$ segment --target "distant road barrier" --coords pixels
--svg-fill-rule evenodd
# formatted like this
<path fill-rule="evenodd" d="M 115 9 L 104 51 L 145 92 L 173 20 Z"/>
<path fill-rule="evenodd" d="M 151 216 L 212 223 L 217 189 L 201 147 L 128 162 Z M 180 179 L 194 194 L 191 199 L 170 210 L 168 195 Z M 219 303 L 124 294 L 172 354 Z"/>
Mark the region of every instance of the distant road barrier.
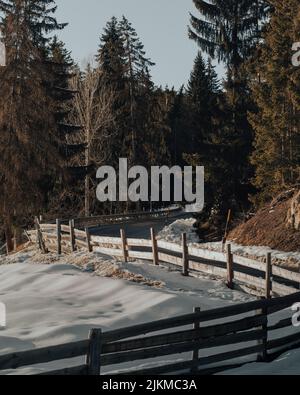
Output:
<path fill-rule="evenodd" d="M 167 217 L 174 213 L 178 213 L 182 211 L 182 207 L 178 206 L 174 206 L 168 208 L 152 211 L 150 212 L 146 211 L 129 213 L 123 214 L 103 215 L 99 216 L 79 217 L 73 219 L 75 227 L 78 228 L 83 229 L 87 227 L 97 227 L 102 225 L 111 224 L 115 224 L 127 222 L 135 220 L 150 219 L 156 218 L 158 219 Z M 68 225 L 70 219 L 61 219 L 60 222 L 65 225 Z M 55 220 L 49 223 L 54 225 Z"/>
<path fill-rule="evenodd" d="M 7 253 L 6 252 L 6 242 L 4 245 L 0 247 L 0 255 L 3 254 Z"/>

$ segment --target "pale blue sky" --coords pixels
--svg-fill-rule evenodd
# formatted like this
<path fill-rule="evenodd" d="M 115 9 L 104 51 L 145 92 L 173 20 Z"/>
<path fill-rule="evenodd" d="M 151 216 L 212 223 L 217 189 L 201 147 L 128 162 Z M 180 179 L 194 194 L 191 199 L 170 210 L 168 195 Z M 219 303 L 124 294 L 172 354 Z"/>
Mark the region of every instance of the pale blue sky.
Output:
<path fill-rule="evenodd" d="M 56 0 L 58 7 L 57 16 L 60 22 L 69 22 L 69 26 L 59 34 L 61 39 L 67 44 L 67 48 L 72 51 L 73 56 L 80 64 L 93 56 L 97 51 L 100 36 L 107 21 L 113 16 L 120 17 L 124 14 L 132 23 L 145 46 L 147 55 L 157 64 L 151 69 L 155 84 L 179 87 L 187 82 L 198 50 L 196 43 L 188 39 L 187 28 L 189 21 L 189 11 L 197 12 L 191 0 Z"/>

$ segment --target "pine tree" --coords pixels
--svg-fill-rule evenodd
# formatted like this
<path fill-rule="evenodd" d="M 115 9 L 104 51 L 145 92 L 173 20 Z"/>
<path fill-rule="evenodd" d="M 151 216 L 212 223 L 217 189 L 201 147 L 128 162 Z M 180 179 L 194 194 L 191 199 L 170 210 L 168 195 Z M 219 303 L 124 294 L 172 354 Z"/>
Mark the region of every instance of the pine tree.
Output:
<path fill-rule="evenodd" d="M 99 49 L 96 58 L 101 79 L 100 85 L 103 85 L 110 89 L 114 92 L 114 102 L 112 106 L 115 116 L 114 130 L 108 131 L 113 137 L 111 140 L 111 164 L 117 166 L 120 157 L 126 157 L 127 153 L 126 140 L 128 136 L 128 131 L 130 123 L 130 112 L 128 102 L 128 92 L 126 82 L 126 67 L 124 43 L 117 18 L 113 17 L 107 24 L 101 37 Z"/>
<path fill-rule="evenodd" d="M 212 102 L 212 97 L 214 94 L 214 88 L 218 93 L 218 82 L 212 66 L 208 67 L 201 53 L 199 52 L 195 60 L 194 66 L 187 88 L 188 105 L 190 113 L 190 120 L 189 137 L 191 140 L 191 144 L 194 149 L 205 140 L 208 134 L 211 133 L 211 120 L 212 110 L 211 106 Z"/>
<path fill-rule="evenodd" d="M 81 132 L 83 125 L 72 117 L 74 97 L 78 94 L 76 90 L 70 86 L 71 81 L 75 74 L 75 66 L 73 60 L 69 51 L 65 48 L 65 44 L 55 36 L 49 43 L 47 62 L 48 71 L 46 85 L 47 83 L 47 89 L 55 103 L 55 114 L 58 148 L 64 167 L 59 175 L 52 175 L 45 186 L 45 194 L 50 205 L 47 209 L 54 215 L 66 215 L 66 209 L 69 215 L 73 215 L 78 212 L 81 208 L 77 201 L 74 190 L 78 191 L 78 184 L 84 185 L 84 179 L 90 169 L 86 163 L 82 163 L 78 158 L 83 157 L 86 149 L 85 141 L 81 139 Z"/>
<path fill-rule="evenodd" d="M 149 72 L 150 67 L 154 65 L 146 56 L 144 47 L 131 24 L 124 16 L 120 22 L 114 17 L 108 23 L 101 38 L 101 42 L 97 57 L 99 68 L 103 81 L 113 89 L 116 95 L 115 104 L 117 136 L 116 141 L 119 146 L 116 146 L 114 150 L 118 154 L 128 158 L 132 165 L 138 163 L 140 158 L 138 146 L 142 138 L 137 134 L 142 133 L 138 128 L 138 117 L 145 103 L 140 93 L 145 83 L 146 77 L 150 77 Z"/>
<path fill-rule="evenodd" d="M 139 84 L 143 84 L 146 75 L 150 81 L 149 71 L 150 66 L 154 66 L 154 64 L 150 59 L 146 58 L 144 47 L 131 23 L 123 15 L 123 17 L 119 24 L 119 28 L 122 36 L 125 53 L 125 67 L 126 83 L 128 90 L 128 95 L 130 110 L 130 119 L 131 149 L 129 149 L 130 155 L 130 162 L 135 165 L 137 158 L 137 141 L 138 137 L 137 122 L 136 118 L 137 108 L 139 106 L 138 97 Z"/>
<path fill-rule="evenodd" d="M 205 103 L 206 98 L 202 96 L 208 94 L 208 81 L 207 76 L 206 63 L 200 51 L 198 54 L 195 60 L 194 65 L 187 87 L 187 92 L 190 98 L 192 103 L 196 104 L 197 103 Z"/>
<path fill-rule="evenodd" d="M 75 155 L 83 151 L 84 147 L 83 144 L 71 144 L 68 142 L 70 135 L 81 130 L 81 125 L 74 125 L 69 123 L 69 118 L 68 116 L 72 109 L 71 104 L 76 92 L 70 88 L 70 80 L 73 75 L 74 64 L 70 54 L 66 49 L 64 43 L 58 40 L 56 35 L 49 45 L 49 53 L 47 58 L 48 74 L 46 84 L 47 84 L 47 88 L 55 102 L 55 113 L 54 115 L 57 122 L 59 149 L 65 160 L 66 165 L 68 165 L 70 159 Z"/>
<path fill-rule="evenodd" d="M 255 48 L 260 36 L 261 28 L 261 21 L 268 15 L 269 9 L 268 1 L 262 0 L 228 0 L 224 2 L 223 0 L 212 0 L 208 1 L 200 0 L 193 0 L 197 9 L 202 15 L 201 19 L 191 15 L 191 24 L 192 28 L 189 29 L 190 38 L 196 41 L 202 50 L 207 53 L 214 59 L 225 62 L 232 79 L 238 78 L 239 67 L 252 53 Z"/>
<path fill-rule="evenodd" d="M 167 144 L 167 138 L 169 133 L 169 129 L 167 123 L 167 114 L 164 110 L 161 104 L 161 93 L 160 89 L 157 89 L 152 81 L 149 70 L 145 69 L 145 71 L 139 75 L 139 82 L 137 94 L 137 102 L 138 104 L 136 117 L 137 121 L 137 130 L 140 131 L 138 138 L 139 155 L 137 157 L 138 163 L 143 165 L 150 170 L 151 166 L 165 165 L 168 164 L 169 158 L 169 154 Z"/>
<path fill-rule="evenodd" d="M 186 164 L 183 155 L 185 153 L 191 153 L 195 148 L 192 141 L 190 129 L 191 125 L 189 109 L 187 102 L 187 96 L 183 85 L 177 93 L 173 88 L 170 92 L 167 88 L 165 94 L 168 100 L 168 106 L 170 107 L 168 111 L 168 123 L 170 128 L 170 132 L 168 140 L 168 144 L 171 157 L 171 161 L 172 165 L 177 165 L 182 166 Z"/>
<path fill-rule="evenodd" d="M 293 43 L 299 41 L 300 27 L 300 8 L 298 0 L 272 0 L 274 11 L 266 32 L 263 43 L 259 46 L 254 64 L 251 69 L 253 78 L 252 85 L 253 94 L 257 107 L 257 111 L 253 111 L 250 118 L 255 132 L 255 149 L 251 159 L 255 169 L 254 185 L 258 190 L 258 194 L 253 198 L 258 205 L 272 198 L 277 193 L 300 181 L 300 172 L 299 168 L 300 158 L 300 130 L 299 126 L 300 110 L 299 78 L 300 74 L 299 68 L 293 66 L 291 60 Z"/>
<path fill-rule="evenodd" d="M 202 15 L 200 19 L 191 14 L 191 27 L 189 31 L 190 38 L 196 41 L 202 50 L 213 58 L 225 63 L 227 70 L 227 78 L 225 83 L 226 101 L 224 118 L 228 124 L 223 126 L 226 139 L 222 145 L 225 149 L 224 154 L 229 160 L 222 158 L 225 166 L 224 172 L 230 168 L 232 169 L 230 177 L 233 182 L 231 186 L 234 199 L 227 202 L 228 207 L 236 206 L 239 211 L 247 202 L 247 195 L 250 190 L 249 181 L 251 174 L 251 167 L 249 158 L 252 147 L 253 131 L 248 121 L 247 112 L 252 106 L 248 84 L 248 77 L 244 67 L 245 63 L 253 52 L 259 40 L 264 20 L 268 14 L 270 6 L 268 2 L 263 0 L 254 1 L 248 0 L 229 0 L 225 2 L 220 0 L 205 1 L 201 0 L 194 0 L 195 6 Z"/>
<path fill-rule="evenodd" d="M 109 21 L 101 38 L 101 42 L 97 57 L 98 67 L 102 76 L 102 81 L 115 91 L 115 102 L 113 107 L 115 114 L 115 140 L 111 148 L 115 155 L 115 165 L 120 157 L 128 158 L 130 166 L 154 163 L 158 158 L 159 152 L 163 152 L 162 156 L 166 159 L 167 116 L 160 104 L 161 98 L 159 90 L 155 88 L 149 71 L 154 64 L 147 56 L 143 45 L 131 23 L 124 16 L 120 22 L 115 18 Z M 161 150 L 157 148 L 158 141 L 161 146 Z"/>
<path fill-rule="evenodd" d="M 189 164 L 195 166 L 204 165 L 206 179 L 205 214 L 209 216 L 213 213 L 220 214 L 224 214 L 228 207 L 228 203 L 232 201 L 231 169 L 230 156 L 230 144 L 228 140 L 228 130 L 226 130 L 226 125 L 228 121 L 228 111 L 224 95 L 221 90 L 217 75 L 210 59 L 205 63 L 201 54 L 199 53 L 195 61 L 194 68 L 192 72 L 188 87 L 188 106 L 190 117 L 190 126 L 189 130 L 193 130 L 193 149 L 189 154 L 185 154 L 184 157 Z M 227 183 L 223 184 L 226 177 Z"/>
<path fill-rule="evenodd" d="M 43 183 L 46 176 L 56 171 L 60 171 L 62 163 L 58 148 L 55 116 L 55 102 L 47 88 L 47 70 L 46 59 L 48 39 L 45 34 L 63 26 L 58 24 L 54 18 L 48 14 L 54 12 L 53 1 L 6 0 L 0 2 L 0 10 L 1 14 L 0 27 L 3 40 L 6 47 L 7 59 L 6 66 L 0 70 L 1 93 L 0 102 L 0 151 L 1 203 L 0 211 L 5 223 L 7 244 L 10 248 L 10 235 L 12 225 L 19 227 L 23 222 L 27 215 L 31 215 L 41 208 Z"/>

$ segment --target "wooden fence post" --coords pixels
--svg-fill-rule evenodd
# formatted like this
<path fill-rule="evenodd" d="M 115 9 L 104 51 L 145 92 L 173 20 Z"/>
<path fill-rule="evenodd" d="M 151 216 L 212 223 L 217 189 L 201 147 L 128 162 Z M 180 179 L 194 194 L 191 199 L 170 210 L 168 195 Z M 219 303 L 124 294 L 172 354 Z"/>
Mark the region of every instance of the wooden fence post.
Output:
<path fill-rule="evenodd" d="M 61 255 L 62 251 L 61 236 L 61 222 L 58 218 L 56 221 L 57 239 L 57 254 L 60 255 Z"/>
<path fill-rule="evenodd" d="M 36 232 L 36 244 L 37 248 L 41 250 L 42 249 L 40 241 L 39 233 L 38 218 L 36 217 L 34 217 L 34 224 Z"/>
<path fill-rule="evenodd" d="M 91 237 L 90 233 L 89 228 L 85 228 L 86 235 L 86 239 L 88 252 L 92 252 L 93 250 L 91 243 Z"/>
<path fill-rule="evenodd" d="M 122 248 L 124 260 L 124 262 L 128 262 L 128 258 L 127 243 L 125 231 L 124 229 L 121 229 L 120 232 L 122 243 Z"/>
<path fill-rule="evenodd" d="M 189 274 L 189 263 L 188 250 L 187 241 L 187 237 L 186 233 L 183 233 L 182 236 L 182 256 L 183 274 L 184 276 L 188 276 Z"/>
<path fill-rule="evenodd" d="M 71 251 L 74 252 L 76 249 L 75 233 L 74 228 L 75 228 L 74 224 L 74 220 L 70 220 L 69 222 L 70 236 Z"/>
<path fill-rule="evenodd" d="M 271 299 L 272 295 L 272 257 L 271 253 L 268 253 L 266 259 L 266 274 L 265 278 L 266 282 L 265 290 L 266 294 L 265 295 L 266 299 Z"/>
<path fill-rule="evenodd" d="M 89 338 L 90 342 L 89 344 L 89 348 L 86 361 L 87 367 L 87 374 L 91 376 L 99 376 L 101 372 L 101 362 L 102 340 L 102 330 L 100 329 L 93 329 L 90 331 Z"/>
<path fill-rule="evenodd" d="M 256 311 L 257 316 L 258 315 L 264 315 L 266 318 L 266 322 L 262 325 L 261 329 L 263 330 L 265 334 L 265 338 L 261 340 L 258 340 L 258 345 L 262 345 L 262 351 L 258 353 L 257 358 L 257 362 L 267 362 L 268 356 L 267 348 L 268 342 L 268 308 L 266 307 L 263 308 Z"/>
<path fill-rule="evenodd" d="M 151 233 L 152 248 L 153 258 L 153 264 L 157 266 L 159 265 L 158 249 L 156 236 L 153 228 L 152 227 L 150 231 Z"/>
<path fill-rule="evenodd" d="M 34 223 L 35 221 L 36 235 L 36 239 L 37 245 L 41 250 L 45 255 L 48 251 L 46 247 L 45 243 L 43 239 L 42 232 L 40 226 L 38 217 L 35 217 Z"/>
<path fill-rule="evenodd" d="M 231 251 L 231 244 L 227 244 L 227 284 L 228 288 L 232 289 L 234 288 L 234 284 L 233 282 L 234 278 L 233 261 L 233 255 Z"/>
<path fill-rule="evenodd" d="M 196 348 L 193 352 L 193 361 L 197 361 L 199 358 L 199 349 Z M 200 323 L 199 321 L 195 321 L 194 326 L 194 330 L 196 330 L 196 331 L 200 329 Z M 201 308 L 200 307 L 196 307 L 195 309 L 194 307 L 194 313 L 199 313 L 201 312 Z M 191 373 L 193 373 L 197 372 L 198 368 L 197 367 L 193 367 L 191 371 Z M 200 340 L 197 337 L 196 341 Z M 199 331 L 199 335 L 200 337 L 200 333 Z M 197 334 L 198 336 L 198 333 Z"/>

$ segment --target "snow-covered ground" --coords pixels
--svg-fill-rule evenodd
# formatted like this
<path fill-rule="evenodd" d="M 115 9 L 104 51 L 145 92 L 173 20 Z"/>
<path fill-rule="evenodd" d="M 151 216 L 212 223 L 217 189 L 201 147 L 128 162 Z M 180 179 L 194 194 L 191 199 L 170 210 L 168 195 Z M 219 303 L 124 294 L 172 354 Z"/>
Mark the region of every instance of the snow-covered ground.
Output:
<path fill-rule="evenodd" d="M 54 254 L 43 255 L 35 250 L 31 245 L 24 250 L 8 257 L 0 257 L 0 301 L 7 305 L 7 327 L 0 331 L 0 354 L 31 349 L 86 339 L 91 328 L 100 327 L 105 331 L 193 312 L 194 307 L 199 307 L 203 310 L 249 301 L 254 298 L 242 292 L 229 290 L 222 281 L 204 276 L 185 278 L 178 272 L 162 267 L 158 268 L 148 263 L 139 261 L 126 263 L 116 261 L 112 258 L 93 253 L 79 252 L 58 257 Z M 300 351 L 291 351 L 271 364 L 248 364 L 229 373 L 236 374 L 250 374 L 254 373 L 273 374 L 300 374 Z M 193 244 L 197 241 L 193 226 L 194 219 L 177 221 L 162 231 L 159 237 L 169 241 L 180 242 L 182 232 L 187 232 L 189 243 Z M 22 373 L 35 373 L 40 371 L 57 369 L 66 366 L 66 361 L 22 369 Z M 187 355 L 166 357 L 146 362 L 142 366 L 155 366 L 159 363 L 166 363 L 184 359 Z M 220 243 L 207 245 L 207 248 L 218 249 Z M 83 361 L 78 359 L 72 362 L 77 365 Z M 202 350 L 202 355 L 206 356 L 206 351 Z"/>
<path fill-rule="evenodd" d="M 300 375 L 300 350 L 296 349 L 288 352 L 284 354 L 277 358 L 274 362 L 270 363 L 254 363 L 245 365 L 240 368 L 220 373 L 220 375 Z"/>
<path fill-rule="evenodd" d="M 272 249 L 268 247 L 258 246 L 245 246 L 239 245 L 233 242 L 230 242 L 232 249 L 232 253 L 243 256 L 256 258 L 262 260 L 266 258 L 267 253 L 272 253 L 273 263 L 274 263 L 288 267 L 300 268 L 300 252 L 284 252 Z M 205 248 L 217 251 L 222 251 L 222 242 L 214 242 L 210 243 L 201 244 L 201 248 Z"/>
<path fill-rule="evenodd" d="M 194 307 L 199 307 L 203 310 L 226 305 L 236 302 L 243 302 L 251 300 L 250 296 L 240 292 L 228 290 L 223 283 L 204 278 L 184 278 L 179 272 L 171 272 L 163 268 L 158 269 L 150 264 L 141 262 L 122 264 L 95 254 L 79 253 L 64 256 L 59 259 L 54 255 L 43 256 L 32 248 L 1 260 L 0 271 L 0 301 L 7 305 L 7 327 L 0 331 L 0 354 L 59 344 L 87 338 L 89 330 L 93 327 L 100 327 L 105 331 L 192 312 Z M 39 367 L 22 370 L 22 372 L 29 373 L 40 371 Z M 49 369 L 56 369 L 64 365 L 58 363 L 49 365 Z"/>
<path fill-rule="evenodd" d="M 204 243 L 199 244 L 199 240 L 197 235 L 193 226 L 195 224 L 196 220 L 192 218 L 180 219 L 165 227 L 158 235 L 158 239 L 163 239 L 169 242 L 180 243 L 182 233 L 186 233 L 188 242 L 191 247 L 195 247 L 217 251 L 222 251 L 223 246 L 222 241 L 218 242 Z M 242 246 L 230 241 L 232 247 L 232 251 L 234 254 L 248 257 L 260 260 L 262 260 L 266 258 L 267 253 L 272 252 L 273 263 L 287 267 L 296 268 L 300 268 L 300 246 L 299 248 L 299 252 L 285 252 L 274 250 L 268 247 L 256 246 Z"/>
<path fill-rule="evenodd" d="M 89 330 L 94 327 L 100 327 L 105 331 L 192 312 L 195 306 L 205 310 L 230 304 L 250 301 L 252 297 L 244 293 L 230 290 L 221 282 L 204 277 L 194 278 L 185 278 L 178 272 L 173 272 L 163 267 L 158 268 L 144 262 L 121 263 L 99 255 L 80 252 L 58 258 L 55 254 L 42 255 L 29 246 L 27 250 L 3 259 L 0 266 L 0 301 L 7 305 L 7 327 L 0 331 L 0 354 L 37 348 L 51 345 L 55 345 L 87 338 Z M 271 364 L 251 364 L 230 373 L 237 374 L 247 374 L 259 372 L 282 374 L 300 371 L 300 352 L 291 352 Z M 66 365 L 65 361 L 22 369 L 22 373 L 29 374 L 60 368 Z M 161 358 L 144 362 L 143 366 L 151 366 L 181 360 L 190 355 Z M 71 363 L 76 365 L 84 361 L 76 359 Z M 293 365 L 288 369 L 290 358 Z M 206 351 L 202 350 L 201 355 L 205 356 Z M 131 367 L 127 364 L 121 367 Z M 6 372 L 14 374 L 18 372 Z"/>

